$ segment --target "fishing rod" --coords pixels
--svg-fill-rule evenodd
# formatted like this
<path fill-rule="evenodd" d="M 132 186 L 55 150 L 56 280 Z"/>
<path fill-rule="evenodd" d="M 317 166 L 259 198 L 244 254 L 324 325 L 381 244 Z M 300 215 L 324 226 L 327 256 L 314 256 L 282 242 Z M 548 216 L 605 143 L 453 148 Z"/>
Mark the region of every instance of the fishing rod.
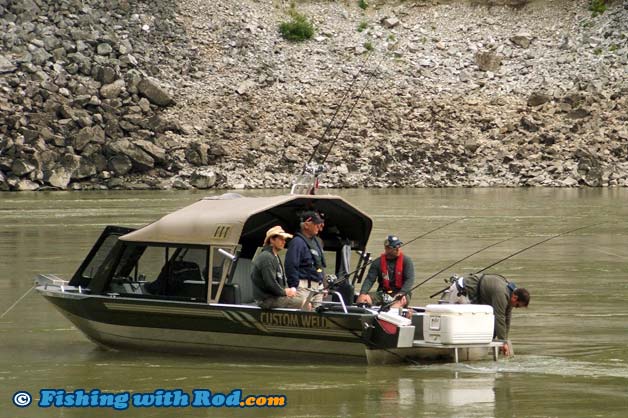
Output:
<path fill-rule="evenodd" d="M 376 68 L 371 72 L 364 85 L 346 116 L 344 120 L 326 153 L 323 158 L 320 164 L 324 164 L 327 159 L 344 128 L 348 120 L 357 104 L 362 97 L 363 94 L 375 74 L 381 63 L 380 59 Z"/>
<path fill-rule="evenodd" d="M 596 223 L 562 232 L 540 241 L 535 243 L 516 252 L 495 262 L 472 274 L 476 275 L 483 272 L 496 265 L 528 250 L 544 243 L 551 240 L 565 235 L 571 233 L 584 229 L 603 224 L 604 223 Z M 451 286 L 447 286 L 447 287 L 429 296 L 432 298 L 446 290 Z"/>
<path fill-rule="evenodd" d="M 435 273 L 409 290 L 412 291 L 434 278 L 445 271 L 449 269 L 475 255 L 495 246 L 496 246 L 513 238 L 514 237 L 510 237 L 494 243 L 493 243 L 478 250 L 451 264 Z"/>
<path fill-rule="evenodd" d="M 503 240 L 493 243 L 478 250 L 451 264 L 435 273 L 423 281 L 412 288 L 408 291 L 411 292 L 448 269 L 473 256 L 488 249 L 498 245 L 509 240 L 514 237 L 510 237 Z M 398 300 L 402 298 L 399 295 L 395 297 L 394 296 L 393 300 L 385 304 L 380 307 L 380 311 L 385 310 L 394 304 Z M 430 296 L 432 298 L 437 295 L 441 293 L 449 288 L 449 286 L 444 289 Z"/>
<path fill-rule="evenodd" d="M 591 224 L 586 226 L 580 227 L 560 233 L 538 242 L 520 250 L 478 271 L 473 274 L 478 274 L 488 269 L 521 253 L 537 246 L 541 244 L 564 235 L 595 226 L 603 224 L 603 222 L 601 223 Z"/>
<path fill-rule="evenodd" d="M 445 224 L 437 227 L 420 235 L 405 243 L 398 248 L 402 248 L 410 244 L 415 241 L 455 223 L 467 219 L 466 217 L 462 217 L 464 218 L 459 218 Z M 348 280 L 351 275 L 356 273 L 360 270 L 364 269 L 368 266 L 375 262 L 378 259 L 374 259 L 357 269 L 344 275 L 343 278 L 333 282 L 332 286 L 338 285 Z"/>
<path fill-rule="evenodd" d="M 322 143 L 323 140 L 331 129 L 334 121 L 346 99 L 349 97 L 349 93 L 353 90 L 353 87 L 357 81 L 359 75 L 364 67 L 368 61 L 370 57 L 372 52 L 369 52 L 366 56 L 363 62 L 359 68 L 357 74 L 353 78 L 353 79 L 344 92 L 341 100 L 333 114 L 324 131 L 320 138 L 318 143 L 303 168 L 301 175 L 305 174 L 307 168 L 312 161 Z"/>

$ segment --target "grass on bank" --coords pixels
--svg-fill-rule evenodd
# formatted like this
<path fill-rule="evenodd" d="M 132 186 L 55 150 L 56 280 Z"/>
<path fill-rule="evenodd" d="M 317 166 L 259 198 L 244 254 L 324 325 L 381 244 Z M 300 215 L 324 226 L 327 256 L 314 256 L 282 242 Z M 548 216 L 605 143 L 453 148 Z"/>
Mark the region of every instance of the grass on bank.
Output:
<path fill-rule="evenodd" d="M 592 12 L 593 17 L 595 17 L 602 14 L 607 10 L 606 1 L 607 0 L 590 0 L 589 10 Z"/>
<path fill-rule="evenodd" d="M 281 23 L 279 27 L 280 33 L 286 40 L 298 42 L 309 39 L 313 36 L 315 31 L 313 25 L 304 14 L 299 13 L 292 8 L 289 13 L 291 18 L 291 20 Z"/>

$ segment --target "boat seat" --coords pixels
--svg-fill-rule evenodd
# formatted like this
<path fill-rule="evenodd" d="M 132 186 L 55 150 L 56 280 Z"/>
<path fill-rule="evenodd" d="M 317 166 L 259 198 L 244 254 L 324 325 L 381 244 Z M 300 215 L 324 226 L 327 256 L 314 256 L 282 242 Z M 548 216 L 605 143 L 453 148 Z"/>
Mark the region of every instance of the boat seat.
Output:
<path fill-rule="evenodd" d="M 229 283 L 238 286 L 240 294 L 240 303 L 245 304 L 251 303 L 254 301 L 253 292 L 253 284 L 251 279 L 252 263 L 252 259 L 240 258 L 237 262 L 235 270 Z"/>
<path fill-rule="evenodd" d="M 218 302 L 226 304 L 241 304 L 241 297 L 240 288 L 238 284 L 232 283 L 225 283 L 223 287 L 222 292 L 220 298 Z M 219 282 L 213 282 L 212 289 L 212 300 L 215 296 L 218 288 Z"/>
<path fill-rule="evenodd" d="M 152 294 L 170 296 L 204 299 L 206 290 L 206 283 L 201 274 L 200 267 L 196 263 L 188 261 L 177 260 L 172 262 L 171 267 L 167 264 L 163 267 L 161 272 L 155 281 L 145 285 L 146 290 Z"/>

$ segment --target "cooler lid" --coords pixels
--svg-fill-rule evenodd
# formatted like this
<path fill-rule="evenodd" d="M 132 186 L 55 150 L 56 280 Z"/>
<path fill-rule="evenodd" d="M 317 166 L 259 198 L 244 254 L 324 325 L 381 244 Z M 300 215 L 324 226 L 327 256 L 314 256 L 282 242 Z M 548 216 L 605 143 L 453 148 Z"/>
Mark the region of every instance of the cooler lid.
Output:
<path fill-rule="evenodd" d="M 430 304 L 425 307 L 426 314 L 433 313 L 459 314 L 472 313 L 476 313 L 493 314 L 493 310 L 492 306 L 488 305 L 468 304 Z"/>

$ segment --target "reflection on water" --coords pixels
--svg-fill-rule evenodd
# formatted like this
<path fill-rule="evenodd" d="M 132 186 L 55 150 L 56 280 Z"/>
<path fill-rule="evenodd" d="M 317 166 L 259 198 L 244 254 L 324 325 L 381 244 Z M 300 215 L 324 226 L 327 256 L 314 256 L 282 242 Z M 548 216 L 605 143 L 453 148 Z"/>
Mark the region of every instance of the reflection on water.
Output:
<path fill-rule="evenodd" d="M 622 417 L 628 409 L 628 334 L 625 329 L 628 317 L 628 217 L 628 190 L 484 189 L 423 189 L 415 190 L 340 191 L 341 195 L 374 217 L 374 228 L 369 250 L 378 255 L 384 236 L 395 232 L 406 242 L 437 226 L 460 218 L 456 223 L 415 242 L 403 250 L 415 261 L 417 283 L 445 266 L 497 241 L 509 240 L 472 257 L 418 289 L 412 296 L 418 305 L 432 302 L 427 296 L 442 288 L 448 274 L 476 271 L 520 249 L 558 233 L 581 226 L 603 223 L 551 241 L 504 262 L 493 270 L 532 290 L 531 308 L 515 310 L 511 335 L 518 355 L 514 359 L 497 362 L 370 367 L 291 363 L 288 354 L 285 362 L 277 363 L 248 359 L 225 363 L 202 357 L 179 357 L 148 353 L 104 351 L 92 344 L 38 295 L 30 294 L 0 320 L 0 399 L 0 417 L 84 417 L 86 411 L 63 409 L 14 408 L 8 398 L 20 388 L 35 394 L 42 388 L 146 392 L 161 388 L 189 391 L 199 387 L 225 392 L 240 387 L 244 392 L 263 394 L 280 393 L 288 396 L 288 406 L 281 410 L 185 410 L 185 416 L 213 416 L 370 417 Z M 141 192 L 0 194 L 0 315 L 30 288 L 34 274 L 45 272 L 70 277 L 105 224 L 138 227 L 202 197 L 202 192 Z M 146 408 L 142 417 L 170 417 L 181 412 Z M 109 417 L 112 411 L 94 409 L 89 416 Z M 130 410 L 119 415 L 138 416 Z"/>

